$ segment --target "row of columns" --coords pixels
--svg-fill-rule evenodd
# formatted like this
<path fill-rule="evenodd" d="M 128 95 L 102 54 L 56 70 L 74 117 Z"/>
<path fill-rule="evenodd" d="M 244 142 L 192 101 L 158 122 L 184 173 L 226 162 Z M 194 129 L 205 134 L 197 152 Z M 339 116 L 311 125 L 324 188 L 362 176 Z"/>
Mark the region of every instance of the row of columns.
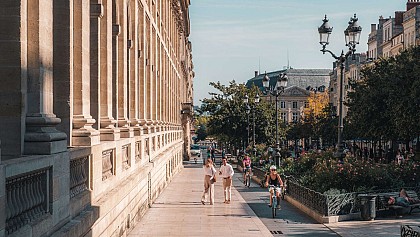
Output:
<path fill-rule="evenodd" d="M 11 53 L 10 60 L 0 61 L 0 76 L 6 78 L 7 90 L 0 88 L 0 98 L 12 97 L 15 109 L 13 114 L 6 108 L 0 110 L 0 122 L 10 126 L 5 130 L 0 128 L 0 138 L 5 146 L 1 153 L 17 157 L 22 154 L 51 154 L 66 150 L 68 146 L 91 146 L 104 141 L 114 140 L 140 135 L 142 130 L 160 126 L 181 126 L 180 110 L 182 102 L 192 101 L 192 90 L 190 86 L 193 74 L 181 73 L 185 70 L 190 72 L 193 68 L 183 69 L 181 65 L 180 42 L 188 42 L 176 15 L 178 12 L 173 10 L 174 0 L 166 1 L 102 0 L 59 1 L 45 0 L 21 0 L 19 1 L 1 1 L 0 8 L 11 7 L 6 20 L 3 27 L 10 28 L 5 32 L 12 32 L 12 37 L 0 32 L 0 41 L 5 40 L 6 44 L 0 47 L 0 53 Z M 191 51 L 181 53 L 187 55 L 188 62 L 182 65 L 191 65 Z M 20 132 L 21 136 L 14 136 L 8 141 L 8 134 L 15 134 Z M 16 51 L 8 52 L 6 46 L 13 46 Z M 11 143 L 20 145 L 13 148 Z"/>

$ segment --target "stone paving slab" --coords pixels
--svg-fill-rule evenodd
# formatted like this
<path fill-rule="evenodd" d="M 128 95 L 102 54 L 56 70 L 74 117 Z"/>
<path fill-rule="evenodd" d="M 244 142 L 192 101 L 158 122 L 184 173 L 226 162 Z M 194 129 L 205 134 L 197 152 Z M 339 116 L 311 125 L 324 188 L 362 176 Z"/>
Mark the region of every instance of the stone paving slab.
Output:
<path fill-rule="evenodd" d="M 128 235 L 129 237 L 146 236 L 239 236 L 243 237 L 272 236 L 270 232 L 247 204 L 235 188 L 232 188 L 232 200 L 230 204 L 223 204 L 222 182 L 219 178 L 215 185 L 215 201 L 214 205 L 201 205 L 201 196 L 204 188 L 203 181 L 204 179 L 201 165 L 188 165 L 187 163 L 188 168 L 184 168 L 174 179 L 163 192 L 141 220 Z"/>
<path fill-rule="evenodd" d="M 284 203 L 282 210 L 285 216 L 275 220 L 271 224 L 263 219 L 270 215 L 262 213 L 262 221 L 254 212 L 235 187 L 232 188 L 232 204 L 224 204 L 220 178 L 215 186 L 215 205 L 201 205 L 201 198 L 203 187 L 203 180 L 202 167 L 198 161 L 198 164 L 185 164 L 185 168 L 179 173 L 163 192 L 141 220 L 128 235 L 129 237 L 148 236 L 241 236 L 249 237 L 264 236 L 273 236 L 267 228 L 274 229 L 281 229 L 284 233 L 276 236 L 329 236 L 327 229 L 340 236 L 346 237 L 385 236 L 400 236 L 400 228 L 401 224 L 412 225 L 420 225 L 420 213 L 418 212 L 398 218 L 391 216 L 378 218 L 372 221 L 365 221 L 357 220 L 326 224 L 317 223 L 293 208 L 289 207 L 288 203 Z M 250 205 L 262 204 L 266 210 L 266 203 L 257 194 L 245 195 Z M 236 188 L 241 189 L 242 183 L 237 184 L 241 179 L 238 173 L 234 180 Z"/>
<path fill-rule="evenodd" d="M 343 237 L 369 237 L 373 236 L 377 237 L 400 236 L 400 225 L 420 225 L 420 213 L 414 213 L 410 215 L 405 215 L 399 218 L 390 217 L 382 218 L 378 218 L 374 220 L 370 221 L 362 221 L 358 220 L 354 221 L 345 221 L 336 223 L 328 224 L 324 224 L 329 228 L 334 231 L 338 234 Z"/>

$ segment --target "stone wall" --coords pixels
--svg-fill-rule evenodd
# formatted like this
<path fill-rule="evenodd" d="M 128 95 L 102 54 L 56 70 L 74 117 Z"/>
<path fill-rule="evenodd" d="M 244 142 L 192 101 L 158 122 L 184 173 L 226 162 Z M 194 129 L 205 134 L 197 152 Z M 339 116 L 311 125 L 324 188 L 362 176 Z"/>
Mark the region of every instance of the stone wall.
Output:
<path fill-rule="evenodd" d="M 62 236 L 120 236 L 128 231 L 141 218 L 167 185 L 182 167 L 182 154 L 183 144 L 180 131 L 174 140 L 166 142 L 164 146 L 148 154 L 144 152 L 137 161 L 134 155 L 129 157 L 130 168 L 123 168 L 122 144 L 128 144 L 133 148 L 130 152 L 135 155 L 135 139 L 126 139 L 121 141 L 115 146 L 109 144 L 99 145 L 93 148 L 75 148 L 63 153 L 46 156 L 31 156 L 23 158 L 5 161 L 0 167 L 0 185 L 7 187 L 0 190 L 0 236 L 41 236 L 45 235 Z M 103 152 L 111 149 L 116 150 L 114 160 L 114 172 L 112 176 L 103 179 L 102 165 L 94 165 L 96 159 L 102 159 Z M 32 180 L 43 180 L 32 186 Z M 38 209 L 38 205 L 43 205 L 42 209 Z"/>
<path fill-rule="evenodd" d="M 0 163 L 0 236 L 122 236 L 134 225 L 182 167 L 182 158 L 189 153 L 191 113 L 181 114 L 183 103 L 192 106 L 193 77 L 192 50 L 189 34 L 188 0 L 154 1 L 147 0 L 129 1 L 122 0 L 80 1 L 67 0 L 59 1 L 6 0 L 0 2 L 1 16 L 0 31 L 0 78 L 4 83 L 0 90 L 0 138 L 1 142 Z"/>

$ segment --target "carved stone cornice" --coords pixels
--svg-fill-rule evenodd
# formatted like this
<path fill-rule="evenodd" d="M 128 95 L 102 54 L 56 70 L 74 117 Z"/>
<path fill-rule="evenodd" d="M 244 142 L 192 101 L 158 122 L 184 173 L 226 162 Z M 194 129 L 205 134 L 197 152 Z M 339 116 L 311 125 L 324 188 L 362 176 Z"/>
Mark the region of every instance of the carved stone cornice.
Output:
<path fill-rule="evenodd" d="M 180 34 L 184 33 L 186 37 L 189 35 L 189 23 L 187 6 L 186 5 L 185 0 L 172 0 L 171 4 L 175 17 L 176 22 L 177 20 L 177 26 L 179 33 Z"/>

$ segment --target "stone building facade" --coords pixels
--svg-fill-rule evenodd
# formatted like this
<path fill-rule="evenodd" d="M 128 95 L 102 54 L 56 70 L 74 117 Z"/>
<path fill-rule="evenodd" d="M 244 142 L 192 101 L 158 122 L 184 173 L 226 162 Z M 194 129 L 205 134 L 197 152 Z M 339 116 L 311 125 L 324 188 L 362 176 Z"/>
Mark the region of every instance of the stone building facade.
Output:
<path fill-rule="evenodd" d="M 381 15 L 377 24 L 371 24 L 371 30 L 368 39 L 368 50 L 367 55 L 369 60 L 375 60 L 381 57 L 391 57 L 399 54 L 401 51 L 420 44 L 420 26 L 418 22 L 420 18 L 420 0 L 407 0 L 406 5 L 406 11 L 396 11 L 394 17 L 390 17 L 385 20 Z"/>
<path fill-rule="evenodd" d="M 189 0 L 5 0 L 0 2 L 0 77 L 4 85 L 0 88 L 0 236 L 123 236 L 128 232 L 182 167 L 182 161 L 189 151 L 193 85 L 192 49 L 189 40 Z"/>
<path fill-rule="evenodd" d="M 278 107 L 279 111 L 279 115 L 283 122 L 288 122 L 299 121 L 304 115 L 305 108 L 308 108 L 308 99 L 312 93 L 308 88 L 319 88 L 321 87 L 326 88 L 330 82 L 330 74 L 332 70 L 326 69 L 295 69 L 291 68 L 287 69 L 270 72 L 267 72 L 263 74 L 259 74 L 256 70 L 255 76 L 247 81 L 246 85 L 249 89 L 254 85 L 258 87 L 262 92 L 266 89 L 263 88 L 262 81 L 266 74 L 270 79 L 269 86 L 274 87 L 280 74 L 285 73 L 288 79 L 288 84 L 283 93 L 279 97 Z M 266 93 L 261 93 L 262 97 L 275 103 L 275 97 Z"/>

